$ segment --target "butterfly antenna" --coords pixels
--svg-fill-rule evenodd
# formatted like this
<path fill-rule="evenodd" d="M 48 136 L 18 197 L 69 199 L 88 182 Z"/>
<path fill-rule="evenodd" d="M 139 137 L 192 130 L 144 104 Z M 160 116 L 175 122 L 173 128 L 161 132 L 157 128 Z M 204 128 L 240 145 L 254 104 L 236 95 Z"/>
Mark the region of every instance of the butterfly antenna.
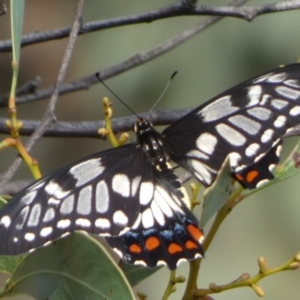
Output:
<path fill-rule="evenodd" d="M 98 71 L 96 74 L 97 79 L 98 77 L 99 82 L 101 82 L 107 90 L 113 94 L 127 109 L 139 119 L 141 118 L 125 103 L 114 91 L 113 93 L 112 89 L 101 79 L 100 74 Z"/>
<path fill-rule="evenodd" d="M 171 82 L 178 72 L 176 70 L 171 76 L 168 81 L 163 91 L 159 97 L 148 112 L 148 116 L 150 113 L 156 106 L 161 100 L 165 94 L 169 87 L 171 83 Z"/>

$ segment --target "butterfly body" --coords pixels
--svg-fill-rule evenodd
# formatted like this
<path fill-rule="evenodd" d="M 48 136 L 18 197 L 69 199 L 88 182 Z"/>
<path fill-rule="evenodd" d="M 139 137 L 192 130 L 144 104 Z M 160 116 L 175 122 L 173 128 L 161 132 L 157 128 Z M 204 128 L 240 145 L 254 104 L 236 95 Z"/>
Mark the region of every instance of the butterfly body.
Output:
<path fill-rule="evenodd" d="M 254 188 L 273 178 L 272 170 L 278 161 L 282 137 L 291 128 L 300 122 L 300 66 L 296 64 L 275 70 L 237 85 L 198 107 L 160 133 L 155 130 L 149 121 L 140 119 L 135 122 L 133 128 L 138 141 L 120 147 L 93 154 L 56 171 L 30 185 L 19 193 L 6 205 L 0 210 L 0 254 L 19 254 L 47 244 L 76 230 L 104 236 L 112 248 L 128 263 L 149 266 L 166 265 L 173 270 L 183 261 L 203 256 L 203 232 L 197 227 L 198 221 L 189 209 L 189 203 L 185 190 L 169 162 L 173 161 L 184 168 L 197 178 L 203 185 L 210 186 L 214 181 L 225 159 L 229 156 L 232 174 L 245 188 Z"/>

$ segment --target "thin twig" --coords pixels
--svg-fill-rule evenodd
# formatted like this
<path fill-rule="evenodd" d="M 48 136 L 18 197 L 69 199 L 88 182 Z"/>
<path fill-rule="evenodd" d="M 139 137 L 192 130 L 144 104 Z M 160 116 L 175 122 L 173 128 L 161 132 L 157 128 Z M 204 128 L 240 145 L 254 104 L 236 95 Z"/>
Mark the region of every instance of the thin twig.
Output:
<path fill-rule="evenodd" d="M 300 7 L 300 0 L 294 0 L 292 1 L 285 1 L 262 5 L 253 6 L 235 7 L 234 5 L 228 6 L 191 5 L 188 5 L 185 0 L 156 10 L 148 11 L 144 13 L 137 14 L 124 17 L 119 17 L 106 20 L 90 22 L 83 25 L 79 34 L 86 34 L 90 32 L 126 25 L 130 25 L 144 22 L 149 23 L 158 20 L 173 17 L 182 16 L 197 15 L 201 16 L 205 15 L 226 17 L 234 17 L 246 20 L 251 21 L 256 17 L 264 14 L 299 9 Z M 38 32 L 23 36 L 22 41 L 22 47 L 38 43 L 65 38 L 70 34 L 70 28 L 61 28 L 52 31 Z M 11 40 L 5 40 L 0 43 L 0 52 L 11 52 Z"/>
<path fill-rule="evenodd" d="M 45 131 L 43 135 L 45 137 L 64 137 L 99 138 L 98 129 L 102 127 L 104 123 L 103 119 L 98 121 L 65 122 L 63 121 L 57 122 Z M 171 110 L 156 109 L 150 113 L 142 113 L 138 115 L 142 118 L 147 118 L 154 126 L 167 125 L 173 123 L 191 111 L 189 109 Z M 128 116 L 126 117 L 116 118 L 111 121 L 114 133 L 116 134 L 132 130 L 132 125 L 136 120 L 136 116 Z M 35 120 L 19 120 L 23 122 L 23 126 L 19 133 L 23 136 L 30 136 L 40 125 L 41 121 Z M 300 125 L 297 125 L 289 130 L 283 137 L 300 136 Z M 0 134 L 9 134 L 9 131 L 6 125 L 6 118 L 0 118 Z"/>
<path fill-rule="evenodd" d="M 129 70 L 152 60 L 172 50 L 196 35 L 222 19 L 222 17 L 209 17 L 192 28 L 184 31 L 166 42 L 146 52 L 136 54 L 122 62 L 99 72 L 102 80 L 105 80 Z M 75 81 L 60 86 L 60 94 L 65 94 L 81 90 L 87 90 L 90 86 L 99 82 L 95 75 L 95 73 Z M 16 98 L 18 104 L 31 102 L 50 97 L 53 88 L 47 88 L 36 92 L 35 94 Z M 232 5 L 240 5 L 246 2 L 246 0 L 235 0 Z M 6 106 L 6 99 L 0 96 L 0 106 Z"/>
<path fill-rule="evenodd" d="M 81 17 L 83 8 L 84 0 L 78 0 L 76 9 L 75 18 L 72 28 L 68 44 L 65 52 L 63 58 L 62 64 L 60 68 L 56 83 L 50 99 L 49 103 L 42 120 L 40 124 L 36 129 L 30 138 L 26 146 L 28 152 L 38 140 L 42 137 L 44 133 L 56 120 L 54 112 L 55 108 L 58 98 L 60 85 L 61 85 L 65 76 L 66 71 L 70 61 L 70 59 L 81 24 Z M 3 188 L 13 175 L 17 169 L 21 162 L 21 158 L 17 158 L 11 165 L 0 177 L 0 190 Z"/>

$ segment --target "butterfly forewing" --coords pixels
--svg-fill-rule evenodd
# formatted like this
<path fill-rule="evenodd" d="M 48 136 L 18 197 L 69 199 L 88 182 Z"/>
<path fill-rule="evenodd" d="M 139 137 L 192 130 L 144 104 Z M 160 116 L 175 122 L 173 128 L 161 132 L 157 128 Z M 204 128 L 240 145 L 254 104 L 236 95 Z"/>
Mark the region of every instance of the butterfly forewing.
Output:
<path fill-rule="evenodd" d="M 63 168 L 36 182 L 22 191 L 1 210 L 0 242 L 0 254 L 17 254 L 42 245 L 74 230 L 82 230 L 89 233 L 107 235 L 118 235 L 132 227 L 136 220 L 140 211 L 139 190 L 142 181 L 151 182 L 153 176 L 151 170 L 147 170 L 148 164 L 140 163 L 145 160 L 144 153 L 134 144 L 130 144 L 123 147 L 98 153 Z"/>
<path fill-rule="evenodd" d="M 278 161 L 280 146 L 280 140 L 287 130 L 300 123 L 300 68 L 298 63 L 278 69 L 240 84 L 226 91 L 195 109 L 177 122 L 166 128 L 162 134 L 164 139 L 164 145 L 172 159 L 195 175 L 205 186 L 209 186 L 214 181 L 225 158 L 229 156 L 233 174 L 246 188 L 253 188 L 264 181 L 273 178 L 271 170 Z M 245 168 L 252 165 L 251 174 L 247 173 Z M 260 165 L 264 165 L 264 172 L 259 171 Z"/>

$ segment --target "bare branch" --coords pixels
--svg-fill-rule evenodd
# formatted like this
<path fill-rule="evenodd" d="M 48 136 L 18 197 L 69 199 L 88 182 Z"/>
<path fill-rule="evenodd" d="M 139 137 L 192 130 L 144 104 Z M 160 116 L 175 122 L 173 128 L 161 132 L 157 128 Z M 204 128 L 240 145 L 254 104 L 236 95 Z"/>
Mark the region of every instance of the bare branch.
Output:
<path fill-rule="evenodd" d="M 210 17 L 199 23 L 194 27 L 183 32 L 173 38 L 162 44 L 146 52 L 136 54 L 122 62 L 99 72 L 102 80 L 108 79 L 154 59 L 161 55 L 170 51 L 188 40 L 197 34 L 201 32 L 222 19 L 222 17 Z M 99 83 L 94 73 L 90 75 L 69 83 L 61 85 L 60 90 L 60 95 L 82 90 L 87 90 L 91 85 Z M 41 99 L 48 98 L 52 92 L 52 88 L 49 88 L 40 90 L 33 94 L 17 98 L 17 104 L 27 103 L 32 101 L 36 101 Z M 0 106 L 7 106 L 7 98 L 0 96 Z M 249 0 L 236 0 L 232 2 L 235 5 L 241 5 Z"/>
<path fill-rule="evenodd" d="M 65 52 L 63 58 L 62 64 L 59 71 L 58 77 L 47 108 L 41 123 L 35 130 L 33 134 L 30 138 L 25 148 L 29 151 L 37 141 L 41 138 L 44 133 L 56 120 L 54 113 L 56 104 L 58 99 L 60 85 L 62 84 L 70 60 L 81 23 L 81 16 L 83 8 L 84 0 L 78 0 L 77 3 L 75 18 L 72 28 L 68 44 Z M 17 169 L 21 162 L 21 158 L 17 158 L 5 172 L 1 176 L 0 190 L 3 188 L 13 175 Z"/>
<path fill-rule="evenodd" d="M 43 137 L 64 137 L 99 138 L 98 129 L 102 127 L 104 123 L 103 119 L 98 121 L 72 122 L 57 122 L 45 131 Z M 138 115 L 142 118 L 146 118 L 156 126 L 171 124 L 186 115 L 190 111 L 189 109 L 173 110 L 167 110 L 157 109 L 148 113 L 143 113 Z M 119 133 L 132 130 L 132 125 L 136 120 L 136 116 L 130 116 L 126 117 L 118 118 L 112 120 L 112 126 L 115 133 Z M 24 136 L 29 136 L 33 133 L 35 129 L 39 127 L 41 122 L 33 120 L 24 120 L 22 129 L 20 130 L 20 134 Z M 297 125 L 283 136 L 285 137 L 296 136 L 300 136 L 300 125 Z M 4 118 L 0 118 L 0 133 L 4 134 L 9 133 Z"/>
<path fill-rule="evenodd" d="M 256 17 L 263 14 L 279 12 L 298 9 L 300 8 L 300 0 L 294 0 L 292 1 L 284 1 L 277 3 L 253 6 L 248 6 L 237 8 L 235 4 L 228 6 L 217 6 L 195 5 L 190 5 L 191 1 L 182 1 L 156 10 L 148 11 L 144 13 L 115 18 L 99 21 L 90 22 L 82 25 L 81 30 L 79 34 L 86 34 L 90 32 L 126 25 L 130 25 L 140 23 L 147 23 L 162 19 L 180 16 L 198 15 L 200 16 L 205 15 L 225 17 L 233 17 L 251 21 Z M 60 28 L 60 29 L 49 31 L 33 33 L 22 37 L 22 47 L 38 43 L 65 38 L 70 34 L 70 28 Z M 11 40 L 5 40 L 0 43 L 0 52 L 11 52 Z"/>
<path fill-rule="evenodd" d="M 98 121 L 74 122 L 57 122 L 45 131 L 43 136 L 48 137 L 76 137 L 99 138 L 98 129 L 103 126 L 104 122 L 102 119 Z M 186 109 L 180 110 L 162 110 L 158 109 L 151 112 L 150 114 L 148 113 L 138 114 L 142 118 L 146 118 L 150 121 L 155 125 L 166 125 L 174 122 L 189 112 L 190 110 Z M 115 133 L 119 133 L 132 130 L 132 125 L 136 120 L 136 116 L 130 116 L 126 117 L 118 118 L 112 120 L 112 126 Z M 36 128 L 40 126 L 41 122 L 33 120 L 23 120 L 23 126 L 21 130 L 20 129 L 20 134 L 24 136 L 28 136 L 32 134 Z M 6 125 L 6 119 L 0 117 L 0 133 L 10 133 Z"/>

